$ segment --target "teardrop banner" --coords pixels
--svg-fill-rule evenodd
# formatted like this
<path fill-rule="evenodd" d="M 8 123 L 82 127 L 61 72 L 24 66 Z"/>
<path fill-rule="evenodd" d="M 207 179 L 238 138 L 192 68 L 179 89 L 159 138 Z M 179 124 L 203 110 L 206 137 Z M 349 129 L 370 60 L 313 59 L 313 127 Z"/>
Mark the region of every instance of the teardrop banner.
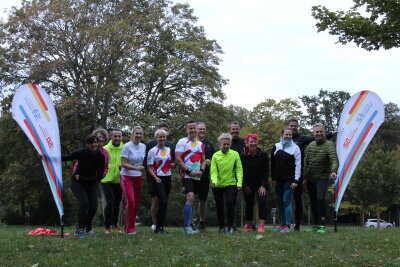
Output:
<path fill-rule="evenodd" d="M 42 163 L 61 219 L 62 225 L 62 216 L 64 215 L 63 198 L 62 168 L 61 159 L 61 152 L 59 131 L 58 122 L 54 106 L 50 97 L 40 86 L 33 84 L 26 84 L 19 87 L 14 96 L 12 103 L 12 115 L 14 119 L 19 125 L 25 133 L 37 151 L 41 156 Z"/>
<path fill-rule="evenodd" d="M 345 105 L 340 118 L 337 139 L 336 148 L 339 160 L 338 178 L 336 179 L 334 193 L 334 209 L 337 214 L 344 193 L 351 178 L 363 154 L 380 126 L 384 121 L 384 104 L 378 95 L 371 91 L 361 91 L 351 97 Z"/>

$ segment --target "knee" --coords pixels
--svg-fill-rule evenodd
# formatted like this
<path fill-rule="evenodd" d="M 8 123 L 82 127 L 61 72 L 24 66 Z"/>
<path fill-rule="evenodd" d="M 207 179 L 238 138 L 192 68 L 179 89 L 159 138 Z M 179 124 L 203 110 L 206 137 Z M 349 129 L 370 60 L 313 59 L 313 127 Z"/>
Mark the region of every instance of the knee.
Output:
<path fill-rule="evenodd" d="M 191 193 L 187 193 L 186 196 L 186 201 L 191 204 L 195 203 L 194 202 L 194 193 L 190 192 Z"/>

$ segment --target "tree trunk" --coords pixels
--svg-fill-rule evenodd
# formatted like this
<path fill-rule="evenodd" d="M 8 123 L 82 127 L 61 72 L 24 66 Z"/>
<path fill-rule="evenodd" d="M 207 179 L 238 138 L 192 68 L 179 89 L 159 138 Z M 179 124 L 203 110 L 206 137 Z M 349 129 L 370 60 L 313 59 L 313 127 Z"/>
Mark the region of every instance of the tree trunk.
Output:
<path fill-rule="evenodd" d="M 377 221 L 377 228 L 380 229 L 380 205 L 379 201 L 376 205 Z"/>
<path fill-rule="evenodd" d="M 362 228 L 364 226 L 365 218 L 365 212 L 363 207 L 361 204 L 361 218 L 360 223 Z"/>

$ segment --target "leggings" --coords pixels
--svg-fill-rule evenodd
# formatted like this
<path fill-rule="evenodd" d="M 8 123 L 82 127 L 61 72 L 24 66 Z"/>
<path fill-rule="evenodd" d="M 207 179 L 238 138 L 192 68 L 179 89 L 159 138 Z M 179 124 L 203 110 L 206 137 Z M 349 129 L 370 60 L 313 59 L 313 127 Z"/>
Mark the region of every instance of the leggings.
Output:
<path fill-rule="evenodd" d="M 267 194 L 263 195 L 265 196 L 260 196 L 258 193 L 257 189 L 251 188 L 251 192 L 249 193 L 248 193 L 243 190 L 243 192 L 245 203 L 246 208 L 245 209 L 245 215 L 246 221 L 252 221 L 253 219 L 253 214 L 255 199 L 255 195 L 256 195 L 258 202 L 259 219 L 264 220 L 266 220 L 267 212 Z"/>
<path fill-rule="evenodd" d="M 312 181 L 307 181 L 307 189 L 310 199 L 311 207 L 314 223 L 314 225 L 325 225 L 326 209 L 326 202 L 325 198 L 327 193 L 328 179 L 320 179 Z"/>
<path fill-rule="evenodd" d="M 302 221 L 303 213 L 303 203 L 302 199 L 303 191 L 303 185 L 301 180 L 298 184 L 298 185 L 294 190 L 294 204 L 295 212 L 294 210 L 295 216 L 295 223 L 296 225 L 300 225 Z"/>
<path fill-rule="evenodd" d="M 77 215 L 78 225 L 78 229 L 86 229 L 86 231 L 92 230 L 92 222 L 97 210 L 97 204 L 98 206 L 97 197 L 97 190 L 98 186 L 97 183 L 89 184 L 83 184 L 79 183 L 74 179 L 72 179 L 71 184 L 71 189 L 73 193 L 77 199 L 79 203 L 79 207 Z"/>
<path fill-rule="evenodd" d="M 277 181 L 276 184 L 276 192 L 279 206 L 281 225 L 285 225 L 289 227 L 290 227 L 291 223 L 292 215 L 291 198 L 292 200 L 293 191 L 291 187 L 290 189 L 291 183 L 292 182 L 285 182 Z"/>
<path fill-rule="evenodd" d="M 125 206 L 124 210 L 125 216 L 125 220 L 124 229 L 125 233 L 131 233 L 135 232 L 135 224 L 137 211 L 139 207 L 140 195 L 141 192 L 142 178 L 141 176 L 130 176 L 120 175 L 121 187 L 124 199 Z"/>
<path fill-rule="evenodd" d="M 234 227 L 235 208 L 237 193 L 237 187 L 236 185 L 232 185 L 230 186 L 219 188 L 213 188 L 213 193 L 216 204 L 217 210 L 217 215 L 220 229 L 225 227 L 224 218 L 224 194 L 226 199 L 226 200 L 228 227 Z"/>
<path fill-rule="evenodd" d="M 158 176 L 159 179 L 161 179 L 161 183 L 157 183 L 157 182 L 153 184 L 156 194 L 159 200 L 159 206 L 157 214 L 157 221 L 156 225 L 157 229 L 162 229 L 164 225 L 165 220 L 168 201 L 170 191 L 171 187 L 171 176 Z"/>
<path fill-rule="evenodd" d="M 104 215 L 104 220 L 105 228 L 109 228 L 111 226 L 118 226 L 118 222 L 120 203 L 121 203 L 122 195 L 121 187 L 119 183 L 101 183 L 104 195 L 105 200 Z"/>

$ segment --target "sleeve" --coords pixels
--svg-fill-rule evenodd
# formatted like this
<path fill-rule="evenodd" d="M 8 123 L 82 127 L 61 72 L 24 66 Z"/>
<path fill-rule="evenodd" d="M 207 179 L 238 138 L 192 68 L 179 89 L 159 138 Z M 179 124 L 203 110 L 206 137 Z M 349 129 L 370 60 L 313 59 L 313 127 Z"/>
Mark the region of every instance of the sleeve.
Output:
<path fill-rule="evenodd" d="M 271 176 L 272 180 L 276 180 L 275 165 L 275 157 L 274 155 L 276 150 L 276 146 L 275 144 L 271 152 Z"/>
<path fill-rule="evenodd" d="M 240 160 L 242 165 L 242 169 L 243 175 L 242 185 L 245 186 L 247 185 L 247 161 L 245 155 L 242 153 L 240 153 Z"/>
<path fill-rule="evenodd" d="M 170 147 L 171 151 L 172 155 L 171 153 L 172 161 L 175 162 L 175 146 L 171 141 L 170 143 Z"/>
<path fill-rule="evenodd" d="M 62 161 L 67 161 L 78 160 L 82 152 L 82 149 L 78 149 L 67 155 L 63 155 L 62 157 Z"/>
<path fill-rule="evenodd" d="M 308 168 L 309 162 L 309 151 L 310 147 L 308 145 L 305 150 L 304 162 L 303 169 L 303 178 L 306 179 L 307 179 Z"/>
<path fill-rule="evenodd" d="M 105 156 L 101 153 L 100 157 L 97 158 L 97 167 L 96 174 L 92 176 L 85 176 L 80 174 L 80 179 L 85 182 L 92 182 L 101 180 L 103 177 L 104 172 L 105 168 Z"/>
<path fill-rule="evenodd" d="M 154 157 L 155 159 L 154 150 L 152 149 L 148 151 L 147 156 L 147 161 L 146 163 L 145 161 L 146 165 L 154 165 Z"/>
<path fill-rule="evenodd" d="M 327 140 L 331 140 L 334 136 L 332 132 L 330 132 L 325 135 L 325 136 Z"/>
<path fill-rule="evenodd" d="M 104 163 L 104 171 L 103 175 L 102 179 L 103 178 L 107 175 L 108 171 L 108 170 L 109 154 L 107 150 L 103 148 L 102 151 L 103 153 L 105 158 Z"/>
<path fill-rule="evenodd" d="M 210 173 L 211 178 L 211 182 L 216 185 L 218 180 L 218 171 L 217 162 L 216 164 L 217 159 L 216 154 L 214 154 L 211 161 Z"/>
<path fill-rule="evenodd" d="M 295 182 L 299 182 L 301 175 L 301 152 L 299 147 L 297 145 L 294 152 L 295 162 Z"/>
<path fill-rule="evenodd" d="M 122 150 L 121 154 L 121 158 L 129 158 L 129 156 L 130 152 L 127 144 L 125 144 Z"/>
<path fill-rule="evenodd" d="M 184 141 L 181 140 L 183 139 L 179 140 L 175 148 L 175 152 L 185 152 L 185 150 Z"/>
<path fill-rule="evenodd" d="M 201 155 L 203 156 L 204 155 L 205 157 L 205 145 L 203 142 L 201 145 L 202 151 Z"/>
<path fill-rule="evenodd" d="M 337 172 L 339 165 L 339 164 L 336 151 L 335 146 L 331 141 L 329 145 L 328 156 L 329 157 L 331 164 L 331 173 L 333 172 Z"/>
<path fill-rule="evenodd" d="M 310 144 L 311 142 L 315 140 L 315 137 L 311 135 L 303 135 L 304 137 L 304 141 L 303 145 L 305 146 Z"/>
<path fill-rule="evenodd" d="M 264 155 L 264 165 L 262 177 L 262 185 L 267 189 L 269 188 L 269 184 L 268 180 L 269 176 L 269 162 L 268 153 L 265 152 Z"/>
<path fill-rule="evenodd" d="M 241 160 L 239 155 L 237 152 L 236 160 L 235 165 L 236 163 L 236 171 L 237 185 L 238 187 L 242 187 L 243 179 L 243 170 Z"/>

